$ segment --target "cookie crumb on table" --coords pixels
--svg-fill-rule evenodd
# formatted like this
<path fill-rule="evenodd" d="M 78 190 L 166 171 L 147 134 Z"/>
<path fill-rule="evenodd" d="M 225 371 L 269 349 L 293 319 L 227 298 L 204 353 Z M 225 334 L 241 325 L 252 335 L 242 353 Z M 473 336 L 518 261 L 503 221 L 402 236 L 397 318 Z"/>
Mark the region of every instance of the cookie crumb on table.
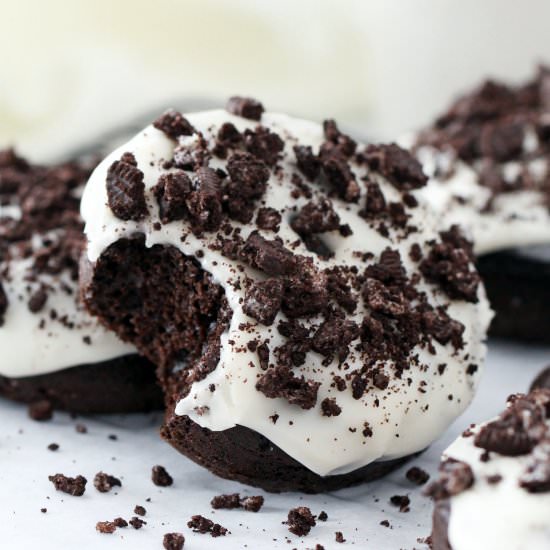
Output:
<path fill-rule="evenodd" d="M 79 475 L 74 478 L 66 476 L 58 473 L 47 478 L 53 483 L 56 490 L 64 492 L 73 496 L 81 496 L 84 494 L 87 482 L 87 479 L 81 475 Z"/>
<path fill-rule="evenodd" d="M 173 479 L 163 466 L 159 465 L 155 465 L 152 469 L 152 480 L 154 484 L 158 486 L 163 487 L 171 486 L 173 483 Z"/>
<path fill-rule="evenodd" d="M 204 534 L 210 533 L 212 537 L 224 536 L 230 532 L 225 528 L 219 524 L 215 523 L 211 520 L 200 515 L 193 515 L 189 521 L 188 520 L 187 526 L 197 533 Z"/>
<path fill-rule="evenodd" d="M 166 533 L 163 538 L 163 546 L 165 550 L 182 550 L 184 546 L 185 540 L 184 535 L 180 533 Z"/>
<path fill-rule="evenodd" d="M 104 493 L 108 492 L 115 486 L 122 487 L 121 480 L 114 476 L 105 473 L 101 471 L 95 475 L 93 483 L 95 488 L 100 492 Z"/>
<path fill-rule="evenodd" d="M 308 507 L 302 506 L 290 510 L 288 513 L 287 524 L 290 532 L 298 536 L 304 536 L 308 535 L 312 527 L 316 525 L 315 518 Z"/>

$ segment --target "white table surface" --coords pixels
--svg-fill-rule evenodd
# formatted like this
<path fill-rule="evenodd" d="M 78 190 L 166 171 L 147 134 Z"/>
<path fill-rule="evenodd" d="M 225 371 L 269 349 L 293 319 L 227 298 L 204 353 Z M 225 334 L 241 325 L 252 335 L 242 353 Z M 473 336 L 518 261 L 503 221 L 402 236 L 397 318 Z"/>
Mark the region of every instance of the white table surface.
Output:
<path fill-rule="evenodd" d="M 178 531 L 186 536 L 185 549 L 310 549 L 320 542 L 325 548 L 400 549 L 426 548 L 419 540 L 430 533 L 431 502 L 404 478 L 406 471 L 413 463 L 435 474 L 441 451 L 470 423 L 487 419 L 503 408 L 505 398 L 511 393 L 525 390 L 540 369 L 550 363 L 550 348 L 532 347 L 490 342 L 489 358 L 479 392 L 471 407 L 424 455 L 381 481 L 324 495 L 270 494 L 218 478 L 181 456 L 158 438 L 159 415 L 108 416 L 72 419 L 66 414 L 56 413 L 52 421 L 41 423 L 28 419 L 26 407 L 0 400 L 0 548 L 10 550 L 111 549 L 128 548 L 134 550 L 162 548 L 163 533 Z M 244 495 L 263 494 L 267 501 L 259 514 L 241 511 L 212 511 L 208 503 L 215 494 L 238 492 Z M 283 524 L 289 508 L 305 504 L 316 514 L 325 509 L 329 517 L 326 523 L 319 522 L 307 537 L 301 538 L 291 535 Z M 145 506 L 147 524 L 137 532 L 131 527 L 117 530 L 114 535 L 100 534 L 95 531 L 96 522 L 121 516 L 129 520 L 137 503 Z M 82 473 L 88 480 L 87 492 L 79 498 L 55 491 L 47 476 L 58 472 L 73 476 Z M 231 531 L 230 535 L 218 538 L 192 533 L 186 524 L 192 514 L 202 514 L 220 523 Z M 93 476 L 101 470 L 122 479 L 122 487 L 105 494 L 99 493 L 92 485 Z M 150 480 L 151 466 L 163 464 L 174 478 L 174 485 L 167 488 L 156 487 Z M 410 513 L 401 513 L 387 502 L 393 494 L 408 494 L 412 500 Z M 343 531 L 346 544 L 335 543 L 334 531 Z M 76 433 L 76 422 L 84 423 L 89 431 L 85 434 Z M 61 446 L 57 452 L 48 451 L 47 446 L 54 441 Z M 389 520 L 391 528 L 380 526 L 380 520 Z M 109 440 L 108 434 L 117 434 L 118 440 Z M 45 514 L 39 510 L 44 507 L 48 510 Z"/>

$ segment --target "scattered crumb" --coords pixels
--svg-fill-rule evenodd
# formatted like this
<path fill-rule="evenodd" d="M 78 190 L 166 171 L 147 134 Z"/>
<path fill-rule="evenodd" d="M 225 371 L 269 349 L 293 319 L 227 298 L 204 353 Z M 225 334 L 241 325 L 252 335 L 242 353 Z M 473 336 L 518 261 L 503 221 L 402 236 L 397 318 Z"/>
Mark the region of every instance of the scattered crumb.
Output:
<path fill-rule="evenodd" d="M 115 531 L 117 527 L 114 522 L 106 521 L 100 521 L 96 523 L 96 530 L 104 534 L 113 534 Z"/>
<path fill-rule="evenodd" d="M 258 512 L 262 507 L 264 503 L 264 497 L 259 495 L 246 497 L 241 498 L 239 493 L 234 493 L 232 494 L 224 494 L 215 496 L 211 501 L 211 505 L 213 509 L 233 509 L 242 508 L 247 511 Z"/>
<path fill-rule="evenodd" d="M 141 519 L 136 516 L 135 516 L 130 519 L 128 523 L 137 530 L 142 528 L 142 526 L 147 524 L 147 522 Z"/>
<path fill-rule="evenodd" d="M 410 502 L 410 498 L 406 495 L 395 495 L 390 498 L 390 503 L 394 506 L 399 507 L 399 512 L 407 512 L 411 509 L 409 508 Z"/>
<path fill-rule="evenodd" d="M 47 448 L 51 451 L 57 451 L 59 448 L 60 447 L 59 444 L 55 443 L 50 443 Z"/>
<path fill-rule="evenodd" d="M 241 507 L 240 496 L 237 492 L 233 494 L 224 494 L 213 497 L 210 504 L 213 509 L 235 509 Z"/>
<path fill-rule="evenodd" d="M 408 480 L 416 485 L 420 486 L 426 483 L 430 478 L 429 474 L 424 470 L 418 467 L 414 466 L 409 469 L 406 473 L 406 477 Z"/>
<path fill-rule="evenodd" d="M 173 483 L 173 479 L 163 466 L 159 465 L 155 465 L 152 469 L 152 480 L 155 485 L 163 487 L 171 486 Z"/>
<path fill-rule="evenodd" d="M 163 538 L 163 547 L 167 550 L 182 550 L 184 545 L 185 541 L 183 534 L 179 533 L 166 533 Z"/>
<path fill-rule="evenodd" d="M 228 532 L 228 530 L 220 525 L 200 515 L 193 515 L 186 525 L 193 530 L 193 532 L 199 533 L 203 534 L 210 533 L 212 537 L 225 536 Z"/>
<path fill-rule="evenodd" d="M 343 543 L 347 541 L 346 540 L 344 537 L 342 532 L 338 531 L 336 532 L 335 533 L 335 541 L 339 543 Z"/>
<path fill-rule="evenodd" d="M 146 514 L 146 510 L 143 506 L 139 505 L 136 505 L 134 509 L 134 513 L 140 516 L 145 516 Z"/>
<path fill-rule="evenodd" d="M 121 487 L 121 480 L 111 475 L 107 474 L 103 472 L 99 472 L 95 475 L 93 483 L 95 488 L 100 492 L 104 493 L 108 492 L 115 486 Z"/>
<path fill-rule="evenodd" d="M 242 506 L 246 511 L 257 512 L 261 509 L 264 503 L 264 497 L 260 495 L 254 496 L 244 497 L 241 502 Z"/>
<path fill-rule="evenodd" d="M 298 536 L 306 536 L 316 524 L 315 518 L 308 507 L 303 506 L 292 509 L 288 512 L 287 524 L 290 532 Z"/>
<path fill-rule="evenodd" d="M 317 517 L 318 520 L 324 522 L 328 520 L 328 515 L 325 511 L 321 511 Z"/>
<path fill-rule="evenodd" d="M 84 494 L 87 481 L 83 476 L 79 475 L 75 478 L 68 477 L 59 473 L 52 476 L 47 477 L 55 486 L 56 490 L 64 492 L 73 496 L 81 496 Z"/>

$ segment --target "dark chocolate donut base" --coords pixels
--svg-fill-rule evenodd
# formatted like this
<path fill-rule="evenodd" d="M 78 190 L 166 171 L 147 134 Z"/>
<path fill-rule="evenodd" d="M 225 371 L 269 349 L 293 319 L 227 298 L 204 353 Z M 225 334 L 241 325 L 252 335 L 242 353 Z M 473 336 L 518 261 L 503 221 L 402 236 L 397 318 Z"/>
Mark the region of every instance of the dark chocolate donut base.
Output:
<path fill-rule="evenodd" d="M 42 375 L 18 378 L 11 378 L 0 376 L 0 396 L 25 403 L 31 403 L 43 400 L 49 400 L 54 408 L 82 414 L 89 413 L 118 413 L 141 412 L 160 409 L 164 406 L 162 392 L 156 381 L 155 368 L 150 362 L 135 354 L 133 354 L 98 363 L 81 365 Z"/>
<path fill-rule="evenodd" d="M 373 481 L 388 474 L 408 461 L 413 455 L 393 460 L 373 463 L 346 474 L 322 477 L 303 466 L 263 436 L 253 430 L 240 426 L 223 431 L 215 432 L 201 427 L 186 416 L 169 415 L 161 431 L 162 437 L 181 453 L 220 477 L 258 487 L 270 492 L 297 491 L 308 493 L 317 493 L 331 491 L 361 483 Z"/>
<path fill-rule="evenodd" d="M 176 247 L 157 245 L 147 249 L 143 235 L 137 234 L 134 238 L 118 240 L 105 250 L 93 265 L 83 255 L 80 266 L 81 295 L 86 306 L 109 330 L 113 331 L 124 341 L 131 342 L 141 354 L 159 367 L 159 373 L 170 369 L 176 362 L 184 360 L 191 354 L 195 356 L 199 355 L 211 324 L 215 321 L 223 292 L 219 286 L 212 283 L 209 277 L 194 260 L 185 256 Z"/>
<path fill-rule="evenodd" d="M 84 261 L 81 266 L 81 282 L 83 286 L 83 297 L 89 308 L 107 326 L 125 340 L 130 341 L 160 367 L 158 372 L 167 397 L 167 418 L 161 432 L 164 439 L 184 455 L 219 476 L 276 492 L 295 490 L 310 493 L 328 491 L 380 478 L 406 462 L 408 458 L 371 464 L 348 474 L 322 477 L 310 471 L 258 433 L 243 427 L 216 432 L 202 428 L 188 418 L 173 415 L 174 403 L 188 392 L 193 381 L 201 379 L 217 365 L 219 358 L 219 336 L 227 319 L 223 292 L 195 262 L 173 247 L 154 246 L 146 249 L 142 235 L 131 239 L 122 239 L 109 246 L 94 265 Z"/>
<path fill-rule="evenodd" d="M 448 528 L 450 512 L 450 504 L 448 500 L 440 500 L 435 503 L 433 515 L 433 522 L 431 540 L 431 550 L 453 550 L 448 540 Z"/>
<path fill-rule="evenodd" d="M 511 251 L 505 251 L 484 255 L 478 258 L 477 267 L 483 279 L 491 305 L 496 314 L 490 329 L 490 335 L 498 337 L 550 344 L 550 263 L 521 256 Z"/>

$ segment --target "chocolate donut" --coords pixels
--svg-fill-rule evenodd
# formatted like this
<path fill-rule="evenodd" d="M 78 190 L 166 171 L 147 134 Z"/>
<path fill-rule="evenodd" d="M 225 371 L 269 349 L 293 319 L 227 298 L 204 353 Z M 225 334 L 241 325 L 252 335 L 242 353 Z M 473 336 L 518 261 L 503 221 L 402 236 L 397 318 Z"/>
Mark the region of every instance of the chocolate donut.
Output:
<path fill-rule="evenodd" d="M 318 124 L 264 111 L 259 101 L 233 97 L 227 109 L 185 115 L 170 110 L 103 161 L 88 180 L 81 205 L 89 244 L 81 270 L 82 293 L 88 310 L 157 365 L 166 396 L 166 418 L 161 435 L 177 449 L 218 475 L 275 491 L 292 490 L 318 492 L 380 477 L 429 445 L 465 409 L 475 392 L 485 353 L 484 339 L 491 315 L 479 277 L 473 265 L 470 247 L 456 227 L 438 234 L 430 211 L 414 197 L 426 179 L 418 162 L 396 144 L 363 146 L 341 132 L 333 120 Z"/>
<path fill-rule="evenodd" d="M 550 70 L 542 67 L 534 78 L 522 85 L 514 86 L 495 81 L 487 81 L 471 92 L 461 97 L 429 127 L 420 132 L 413 141 L 415 153 L 431 178 L 423 193 L 427 200 L 440 212 L 443 226 L 458 224 L 464 227 L 473 239 L 478 269 L 484 281 L 490 302 L 496 313 L 490 333 L 502 337 L 550 343 L 550 198 Z"/>
<path fill-rule="evenodd" d="M 427 493 L 435 499 L 431 540 L 433 550 L 484 550 L 490 548 L 513 550 L 524 548 L 541 550 L 550 546 L 550 532 L 548 528 L 548 515 L 550 511 L 550 389 L 537 389 L 526 395 L 519 393 L 508 398 L 507 409 L 495 419 L 481 425 L 469 427 L 444 453 L 440 468 L 440 478 L 428 487 Z"/>
<path fill-rule="evenodd" d="M 0 347 L 2 351 L 0 362 L 0 395 L 28 403 L 47 400 L 56 408 L 82 413 L 143 411 L 162 406 L 162 394 L 156 381 L 154 364 L 136 353 L 135 347 L 124 343 L 113 334 L 108 333 L 99 323 L 85 312 L 78 299 L 78 262 L 84 244 L 83 223 L 78 212 L 82 188 L 94 165 L 86 162 L 72 162 L 50 167 L 32 165 L 11 150 L 0 151 Z"/>

